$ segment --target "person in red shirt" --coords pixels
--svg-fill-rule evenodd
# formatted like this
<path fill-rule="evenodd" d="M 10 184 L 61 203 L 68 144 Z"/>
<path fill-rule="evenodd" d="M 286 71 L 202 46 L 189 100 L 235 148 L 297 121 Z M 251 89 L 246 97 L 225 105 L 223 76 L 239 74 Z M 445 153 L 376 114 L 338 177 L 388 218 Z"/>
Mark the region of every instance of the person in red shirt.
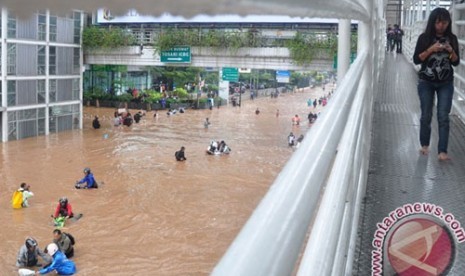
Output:
<path fill-rule="evenodd" d="M 300 123 L 300 119 L 298 115 L 296 113 L 295 117 L 292 118 L 292 121 L 293 125 L 299 125 Z"/>
<path fill-rule="evenodd" d="M 74 215 L 72 211 L 72 207 L 70 203 L 68 203 L 68 199 L 66 197 L 62 197 L 61 199 L 60 197 L 59 203 L 56 209 L 54 214 L 54 218 L 63 217 L 67 218 L 65 219 L 72 218 Z"/>

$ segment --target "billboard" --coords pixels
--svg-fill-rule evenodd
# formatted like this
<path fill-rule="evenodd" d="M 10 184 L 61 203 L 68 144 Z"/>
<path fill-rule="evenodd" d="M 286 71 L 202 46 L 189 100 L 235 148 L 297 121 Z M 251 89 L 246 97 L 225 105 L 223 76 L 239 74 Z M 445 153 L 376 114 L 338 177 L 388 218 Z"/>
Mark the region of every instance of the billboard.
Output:
<path fill-rule="evenodd" d="M 290 71 L 278 71 L 280 70 L 276 71 L 276 81 L 279 83 L 289 83 L 290 81 Z"/>

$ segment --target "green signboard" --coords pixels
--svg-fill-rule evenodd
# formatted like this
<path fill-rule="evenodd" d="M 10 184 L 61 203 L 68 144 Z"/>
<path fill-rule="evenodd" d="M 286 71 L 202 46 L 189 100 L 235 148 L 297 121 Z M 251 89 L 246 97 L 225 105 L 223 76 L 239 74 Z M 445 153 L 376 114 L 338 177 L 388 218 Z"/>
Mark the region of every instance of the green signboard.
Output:
<path fill-rule="evenodd" d="M 163 51 L 161 51 L 160 58 L 161 58 L 161 62 L 166 63 L 190 63 L 191 61 L 191 55 L 190 46 L 175 46 L 169 50 Z"/>
<path fill-rule="evenodd" d="M 222 80 L 224 81 L 228 81 L 237 82 L 239 79 L 239 73 L 238 68 L 234 68 L 224 67 L 226 68 L 222 68 Z"/>

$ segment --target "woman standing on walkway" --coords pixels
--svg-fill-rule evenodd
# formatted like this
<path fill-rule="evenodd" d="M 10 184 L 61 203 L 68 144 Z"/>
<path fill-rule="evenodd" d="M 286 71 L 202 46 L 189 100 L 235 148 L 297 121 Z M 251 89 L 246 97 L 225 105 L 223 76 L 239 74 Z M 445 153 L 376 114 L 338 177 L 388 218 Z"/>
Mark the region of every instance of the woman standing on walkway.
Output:
<path fill-rule="evenodd" d="M 419 72 L 418 93 L 420 100 L 421 109 L 420 128 L 420 139 L 421 147 L 420 152 L 425 155 L 428 154 L 430 142 L 432 113 L 434 102 L 434 97 L 437 93 L 437 114 L 439 138 L 438 147 L 438 156 L 439 160 L 446 160 L 450 159 L 447 152 L 449 133 L 449 114 L 451 110 L 454 89 L 453 82 L 454 72 L 452 66 L 457 66 L 460 61 L 458 50 L 458 42 L 457 37 L 451 32 L 451 18 L 449 12 L 443 8 L 436 8 L 431 13 L 428 20 L 425 32 L 420 35 L 417 42 L 413 58 L 415 64 L 421 64 L 421 68 Z"/>

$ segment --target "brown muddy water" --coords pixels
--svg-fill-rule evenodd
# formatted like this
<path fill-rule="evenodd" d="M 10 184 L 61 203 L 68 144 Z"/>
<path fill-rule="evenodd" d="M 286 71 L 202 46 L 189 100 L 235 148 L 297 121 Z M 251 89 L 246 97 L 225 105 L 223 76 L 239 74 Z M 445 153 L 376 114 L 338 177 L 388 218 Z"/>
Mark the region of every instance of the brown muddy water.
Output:
<path fill-rule="evenodd" d="M 83 213 L 83 217 L 78 221 L 67 224 L 65 230 L 73 234 L 76 239 L 74 260 L 80 275 L 206 275 L 210 273 L 260 201 L 293 152 L 287 145 L 287 136 L 291 130 L 296 135 L 305 134 L 309 127 L 306 118 L 309 110 L 306 100 L 324 94 L 319 88 L 297 93 L 285 94 L 276 99 L 266 98 L 244 101 L 242 108 L 229 106 L 211 110 L 188 110 L 184 113 L 169 117 L 161 111 L 157 120 L 150 111 L 138 125 L 113 127 L 111 119 L 114 109 L 85 108 L 84 129 L 0 144 L 0 259 L 0 275 L 17 275 L 15 264 L 17 253 L 27 236 L 34 236 L 42 249 L 52 240 L 53 227 L 50 217 L 60 197 L 67 195 L 75 213 Z M 29 200 L 30 208 L 13 210 L 10 203 L 11 195 L 21 182 L 28 182 L 35 195 Z M 82 177 L 84 167 L 90 167 L 98 181 L 105 183 L 97 190 L 76 190 L 73 183 Z M 205 151 L 211 139 L 224 140 L 233 150 L 229 156 L 207 156 Z M 186 147 L 187 162 L 175 162 L 174 153 L 182 146 Z M 91 129 L 91 119 L 95 113 L 101 117 L 102 128 L 98 130 Z M 291 126 L 291 119 L 297 113 L 303 120 L 300 126 Z M 212 124 L 206 130 L 202 124 L 207 116 Z M 254 114 L 257 106 L 261 111 L 259 115 Z M 275 116 L 278 108 L 281 115 Z"/>

